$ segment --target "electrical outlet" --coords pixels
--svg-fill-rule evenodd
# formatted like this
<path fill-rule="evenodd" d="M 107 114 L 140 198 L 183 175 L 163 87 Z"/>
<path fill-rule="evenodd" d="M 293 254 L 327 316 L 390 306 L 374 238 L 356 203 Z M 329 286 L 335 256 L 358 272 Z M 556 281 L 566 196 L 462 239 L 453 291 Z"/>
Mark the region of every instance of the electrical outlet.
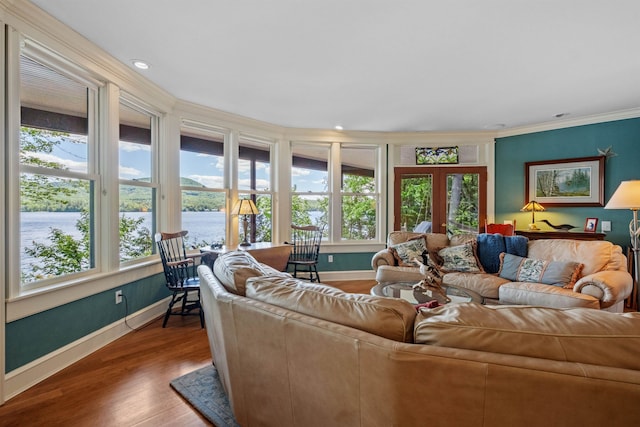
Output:
<path fill-rule="evenodd" d="M 610 232 L 611 230 L 611 221 L 602 221 L 601 230 L 603 232 Z"/>
<path fill-rule="evenodd" d="M 117 290 L 115 293 L 115 304 L 119 304 L 122 303 L 123 293 L 122 295 L 122 290 Z"/>
<path fill-rule="evenodd" d="M 333 256 L 334 255 L 328 255 L 328 262 L 331 263 L 334 261 Z"/>

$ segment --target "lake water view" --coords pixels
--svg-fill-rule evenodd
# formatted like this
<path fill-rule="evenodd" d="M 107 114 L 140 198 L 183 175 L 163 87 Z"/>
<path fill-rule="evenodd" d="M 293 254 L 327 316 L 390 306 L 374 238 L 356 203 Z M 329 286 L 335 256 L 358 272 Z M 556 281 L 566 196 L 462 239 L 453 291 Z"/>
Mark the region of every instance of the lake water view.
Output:
<path fill-rule="evenodd" d="M 80 212 L 21 212 L 21 268 L 25 268 L 35 261 L 32 257 L 27 256 L 24 251 L 25 247 L 32 246 L 34 241 L 42 243 L 47 243 L 50 229 L 57 228 L 76 238 L 81 238 L 80 232 L 76 229 L 76 223 L 80 218 Z M 209 243 L 220 242 L 225 238 L 225 212 L 182 212 L 183 229 L 188 230 L 188 243 L 194 244 L 205 241 Z M 151 230 L 151 212 L 126 212 L 127 217 L 137 218 L 141 217 L 145 218 L 144 225 Z"/>

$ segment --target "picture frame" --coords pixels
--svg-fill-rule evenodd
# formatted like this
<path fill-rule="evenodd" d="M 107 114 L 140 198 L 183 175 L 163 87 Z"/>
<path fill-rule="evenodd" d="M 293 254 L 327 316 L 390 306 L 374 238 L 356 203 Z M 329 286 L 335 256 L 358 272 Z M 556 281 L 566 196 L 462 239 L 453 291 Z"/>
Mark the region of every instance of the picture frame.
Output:
<path fill-rule="evenodd" d="M 451 146 L 449 147 L 416 147 L 416 165 L 443 164 L 459 164 L 459 151 L 458 146 Z"/>
<path fill-rule="evenodd" d="M 584 232 L 591 232 L 595 233 L 597 229 L 598 219 L 599 218 L 586 218 L 584 228 Z"/>
<path fill-rule="evenodd" d="M 535 200 L 543 206 L 573 207 L 584 206 L 604 206 L 604 176 L 605 156 L 601 156 L 576 158 L 546 161 L 525 162 L 525 202 Z"/>

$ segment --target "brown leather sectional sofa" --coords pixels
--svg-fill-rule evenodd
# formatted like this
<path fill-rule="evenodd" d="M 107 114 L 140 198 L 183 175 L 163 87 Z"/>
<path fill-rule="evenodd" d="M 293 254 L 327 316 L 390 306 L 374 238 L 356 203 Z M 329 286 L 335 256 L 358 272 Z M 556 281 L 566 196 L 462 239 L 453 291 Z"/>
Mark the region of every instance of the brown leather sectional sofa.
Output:
<path fill-rule="evenodd" d="M 451 304 L 433 310 L 423 309 L 418 314 L 413 306 L 404 300 L 366 295 L 347 294 L 335 288 L 301 281 L 257 263 L 247 253 L 218 257 L 213 271 L 205 265 L 198 268 L 202 286 L 202 302 L 213 359 L 240 426 L 545 426 L 630 426 L 640 421 L 640 313 L 617 314 L 583 308 L 561 309 L 525 306 L 485 306 L 473 303 Z"/>

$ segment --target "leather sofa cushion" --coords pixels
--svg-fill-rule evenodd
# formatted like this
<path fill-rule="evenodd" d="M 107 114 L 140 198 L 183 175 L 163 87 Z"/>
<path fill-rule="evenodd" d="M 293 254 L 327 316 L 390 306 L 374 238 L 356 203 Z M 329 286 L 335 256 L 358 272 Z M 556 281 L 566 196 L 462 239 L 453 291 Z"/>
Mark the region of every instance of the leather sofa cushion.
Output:
<path fill-rule="evenodd" d="M 252 255 L 245 251 L 233 251 L 221 255 L 215 260 L 213 271 L 215 275 L 224 287 L 230 292 L 243 296 L 245 295 L 245 290 L 246 280 L 251 277 L 261 276 L 266 274 L 271 275 L 275 274 L 275 270 L 259 263 Z M 288 276 L 285 272 L 281 274 Z"/>
<path fill-rule="evenodd" d="M 523 282 L 507 282 L 499 288 L 499 299 L 500 303 L 510 305 L 514 304 L 543 306 L 553 308 L 583 308 L 600 309 L 600 299 L 586 293 L 580 293 L 574 292 L 570 289 L 537 283 Z"/>
<path fill-rule="evenodd" d="M 326 285 L 309 283 L 289 277 L 275 276 L 262 276 L 248 279 L 246 285 L 246 296 L 250 298 L 307 315 L 354 328 L 386 338 L 402 342 L 413 342 L 413 329 L 416 312 L 415 308 L 405 300 L 361 294 L 351 294 Z"/>
<path fill-rule="evenodd" d="M 446 273 L 443 278 L 443 283 L 447 285 L 451 285 L 468 289 L 476 292 L 486 298 L 497 299 L 499 298 L 499 289 L 510 281 L 495 275 L 487 274 L 470 273 L 462 272 L 453 272 L 451 273 Z"/>
<path fill-rule="evenodd" d="M 622 255 L 620 246 L 607 241 L 586 241 L 563 239 L 540 239 L 529 241 L 528 248 L 528 257 L 539 259 L 554 261 L 573 261 L 583 263 L 584 267 L 581 273 L 583 277 L 603 270 L 626 270 L 626 259 Z"/>
<path fill-rule="evenodd" d="M 471 303 L 446 305 L 432 310 L 423 309 L 417 314 L 414 341 L 417 343 L 498 353 L 632 369 L 640 370 L 640 359 L 637 355 L 640 344 L 640 312 L 620 314 L 585 308 L 561 309 L 531 306 L 487 306 Z"/>

